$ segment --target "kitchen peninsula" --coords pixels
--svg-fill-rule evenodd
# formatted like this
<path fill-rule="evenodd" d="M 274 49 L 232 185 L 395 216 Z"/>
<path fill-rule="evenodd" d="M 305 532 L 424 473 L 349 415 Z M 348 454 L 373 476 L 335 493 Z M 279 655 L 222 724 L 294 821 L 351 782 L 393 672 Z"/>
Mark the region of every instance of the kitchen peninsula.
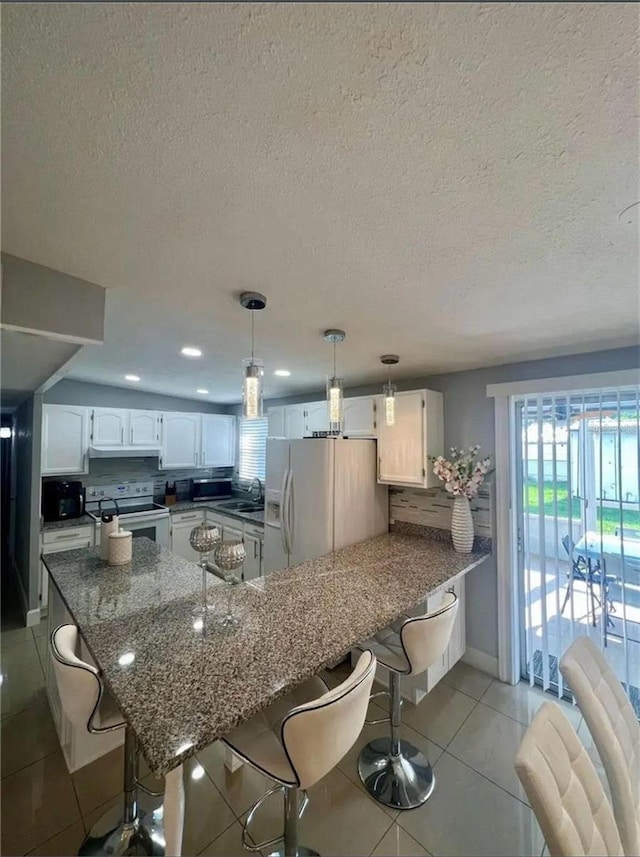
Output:
<path fill-rule="evenodd" d="M 240 623 L 232 630 L 222 629 L 215 618 L 226 610 L 226 587 L 216 580 L 209 588 L 209 603 L 214 610 L 204 626 L 193 617 L 193 609 L 200 597 L 201 576 L 198 567 L 144 538 L 135 539 L 131 565 L 111 568 L 100 559 L 98 548 L 68 551 L 42 557 L 71 621 L 76 624 L 125 717 L 137 735 L 141 749 L 152 772 L 161 777 L 200 748 L 206 746 L 333 661 L 339 660 L 360 642 L 419 605 L 482 562 L 490 554 L 487 549 L 459 555 L 447 541 L 400 532 L 387 534 L 238 586 L 233 591 L 233 609 Z"/>

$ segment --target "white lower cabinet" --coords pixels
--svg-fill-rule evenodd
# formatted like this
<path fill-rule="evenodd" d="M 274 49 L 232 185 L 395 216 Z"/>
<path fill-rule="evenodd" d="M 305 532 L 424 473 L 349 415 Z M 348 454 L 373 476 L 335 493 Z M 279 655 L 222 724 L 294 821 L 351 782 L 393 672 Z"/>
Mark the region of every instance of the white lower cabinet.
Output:
<path fill-rule="evenodd" d="M 90 524 L 85 526 L 71 527 L 45 531 L 41 535 L 41 553 L 45 555 L 69 550 L 93 547 L 94 541 L 94 526 Z M 48 608 L 49 576 L 46 568 L 41 561 L 39 603 L 42 616 Z"/>
<path fill-rule="evenodd" d="M 191 547 L 190 540 L 190 535 L 193 528 L 204 522 L 205 514 L 204 510 L 198 510 L 190 512 L 178 513 L 172 515 L 171 524 L 171 551 L 177 555 L 187 560 L 194 562 L 199 562 L 200 558 L 200 554 Z"/>

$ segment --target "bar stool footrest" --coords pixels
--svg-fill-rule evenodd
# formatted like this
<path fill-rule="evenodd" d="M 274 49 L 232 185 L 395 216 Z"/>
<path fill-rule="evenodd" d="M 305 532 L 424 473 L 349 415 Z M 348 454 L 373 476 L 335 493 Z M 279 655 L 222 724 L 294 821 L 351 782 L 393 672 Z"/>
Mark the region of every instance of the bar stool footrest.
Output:
<path fill-rule="evenodd" d="M 242 843 L 244 848 L 251 852 L 263 852 L 267 849 L 284 841 L 284 833 L 279 836 L 272 839 L 258 843 L 253 843 L 249 838 L 249 827 L 256 812 L 265 801 L 274 794 L 280 792 L 284 793 L 286 787 L 283 785 L 277 785 L 266 792 L 253 804 L 248 813 L 242 829 Z M 306 791 L 303 791 L 303 800 L 298 813 L 298 818 L 301 818 L 308 804 L 309 799 Z M 316 853 L 299 846 L 298 851 L 301 857 L 305 857 L 304 851 L 310 857 Z M 274 851 L 273 854 L 281 853 L 285 852 Z"/>
<path fill-rule="evenodd" d="M 399 743 L 400 754 L 392 754 L 392 743 L 390 737 L 382 737 L 372 741 L 363 748 L 358 761 L 358 772 L 363 785 L 375 800 L 384 805 L 399 810 L 415 808 L 423 804 L 430 798 L 435 786 L 435 778 L 430 763 L 420 750 L 403 739 Z"/>

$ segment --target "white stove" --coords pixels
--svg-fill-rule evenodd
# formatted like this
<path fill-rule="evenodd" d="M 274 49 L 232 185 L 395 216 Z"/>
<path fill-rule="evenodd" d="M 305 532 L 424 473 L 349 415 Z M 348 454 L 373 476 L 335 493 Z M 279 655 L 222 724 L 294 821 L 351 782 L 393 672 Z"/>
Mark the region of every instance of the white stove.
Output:
<path fill-rule="evenodd" d="M 111 514 L 116 513 L 115 499 L 117 503 L 120 529 L 132 530 L 133 538 L 144 536 L 165 547 L 170 548 L 170 514 L 168 508 L 153 501 L 153 482 L 124 482 L 115 484 L 87 487 L 85 491 L 85 511 L 96 521 L 96 545 L 100 540 L 100 511 Z"/>

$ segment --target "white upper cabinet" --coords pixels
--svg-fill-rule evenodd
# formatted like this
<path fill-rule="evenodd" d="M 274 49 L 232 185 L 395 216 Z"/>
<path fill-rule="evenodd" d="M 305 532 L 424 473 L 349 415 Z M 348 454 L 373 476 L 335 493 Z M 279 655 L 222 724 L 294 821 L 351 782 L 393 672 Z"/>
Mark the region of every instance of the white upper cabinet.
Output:
<path fill-rule="evenodd" d="M 160 461 L 160 470 L 166 470 L 176 468 L 194 468 L 200 466 L 201 454 L 201 414 L 188 413 L 164 412 L 161 419 L 161 437 L 162 449 Z"/>
<path fill-rule="evenodd" d="M 329 431 L 328 405 L 326 400 L 309 403 L 305 406 L 306 410 L 305 431 L 305 436 L 311 436 L 314 431 Z"/>
<path fill-rule="evenodd" d="M 268 409 L 268 437 L 279 438 L 287 438 L 285 423 L 286 408 L 283 405 L 278 407 L 272 407 Z"/>
<path fill-rule="evenodd" d="M 395 424 L 387 427 L 383 414 L 383 399 L 379 396 L 377 413 L 380 417 L 377 422 L 378 452 L 378 479 L 379 483 L 424 488 L 436 486 L 440 483 L 433 473 L 427 456 L 443 454 L 443 398 L 441 393 L 425 390 L 395 393 Z"/>
<path fill-rule="evenodd" d="M 128 443 L 128 411 L 123 409 L 94 408 L 92 412 L 91 443 L 98 446 L 116 446 Z"/>
<path fill-rule="evenodd" d="M 158 446 L 160 439 L 160 415 L 157 411 L 143 410 L 130 410 L 128 413 L 128 432 L 125 442 L 135 446 Z"/>
<path fill-rule="evenodd" d="M 43 413 L 41 449 L 41 475 L 59 475 L 88 473 L 88 461 L 87 452 L 89 440 L 89 432 L 90 412 L 88 408 L 62 405 L 53 405 L 43 404 Z"/>
<path fill-rule="evenodd" d="M 201 448 L 200 465 L 207 467 L 232 467 L 235 463 L 236 436 L 235 431 L 235 417 L 230 415 L 204 414 L 201 417 Z"/>
<path fill-rule="evenodd" d="M 343 435 L 349 437 L 372 438 L 376 437 L 376 412 L 375 397 L 358 397 L 344 400 L 343 413 Z"/>
<path fill-rule="evenodd" d="M 285 406 L 285 436 L 289 439 L 296 439 L 304 437 L 305 433 L 305 404 Z"/>

